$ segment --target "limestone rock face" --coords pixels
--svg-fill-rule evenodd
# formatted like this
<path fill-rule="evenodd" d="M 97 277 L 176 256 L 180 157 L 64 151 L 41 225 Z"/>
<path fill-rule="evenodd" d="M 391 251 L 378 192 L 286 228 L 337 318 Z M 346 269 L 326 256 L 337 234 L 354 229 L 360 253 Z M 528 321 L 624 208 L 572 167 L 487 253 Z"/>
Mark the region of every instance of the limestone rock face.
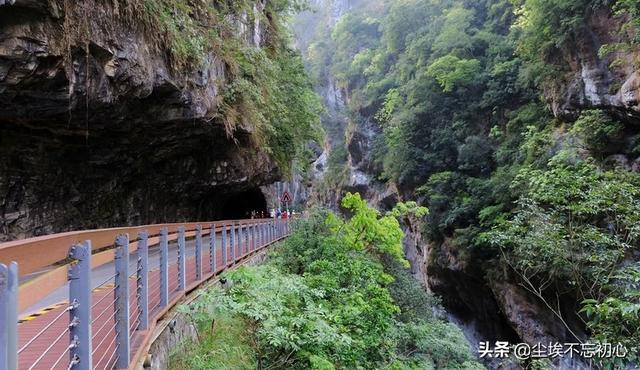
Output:
<path fill-rule="evenodd" d="M 230 136 L 217 117 L 220 90 L 226 79 L 225 64 L 214 54 L 208 55 L 200 66 L 188 70 L 173 67 L 165 45 L 156 45 L 141 24 L 127 19 L 124 9 L 118 7 L 119 1 L 16 0 L 0 2 L 0 241 L 72 229 L 158 222 L 206 219 L 221 216 L 223 195 L 272 183 L 281 176 L 272 158 L 253 143 L 250 123 L 245 122 Z M 243 26 L 246 42 L 259 46 L 263 31 L 259 23 L 252 26 Z M 265 2 L 258 0 L 254 9 L 261 12 Z"/>
<path fill-rule="evenodd" d="M 622 43 L 628 35 L 620 30 L 626 19 L 616 18 L 610 12 L 602 10 L 591 15 L 575 46 L 563 49 L 560 55 L 555 55 L 553 63 L 565 70 L 564 79 L 552 81 L 545 86 L 545 96 L 556 116 L 569 121 L 576 119 L 582 109 L 597 108 L 612 111 L 622 117 L 628 117 L 636 122 L 640 121 L 640 72 L 638 68 L 640 61 L 640 51 L 635 47 L 602 56 L 598 55 L 602 45 Z"/>

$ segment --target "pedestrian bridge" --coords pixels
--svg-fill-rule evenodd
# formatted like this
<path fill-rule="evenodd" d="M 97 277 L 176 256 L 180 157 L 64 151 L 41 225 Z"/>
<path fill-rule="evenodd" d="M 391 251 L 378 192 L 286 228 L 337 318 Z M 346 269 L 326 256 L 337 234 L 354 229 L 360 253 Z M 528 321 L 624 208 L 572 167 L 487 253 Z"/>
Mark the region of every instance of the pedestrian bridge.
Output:
<path fill-rule="evenodd" d="M 196 289 L 222 272 L 241 263 L 272 244 L 288 236 L 290 229 L 288 220 L 266 219 L 252 219 L 198 223 L 168 224 L 62 233 L 0 244 L 0 370 L 31 369 L 123 369 L 135 367 L 147 350 L 157 322 L 189 292 Z"/>

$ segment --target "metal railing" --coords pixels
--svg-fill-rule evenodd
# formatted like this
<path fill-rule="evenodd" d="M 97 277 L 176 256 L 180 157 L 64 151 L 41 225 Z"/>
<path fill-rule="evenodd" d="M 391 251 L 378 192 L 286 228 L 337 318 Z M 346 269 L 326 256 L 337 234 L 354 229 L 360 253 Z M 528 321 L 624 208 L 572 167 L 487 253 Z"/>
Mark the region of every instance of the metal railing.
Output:
<path fill-rule="evenodd" d="M 161 227 L 154 235 L 145 230 L 139 231 L 134 240 L 129 240 L 129 234 L 119 234 L 115 239 L 112 264 L 102 265 L 100 283 L 92 284 L 92 272 L 97 273 L 92 267 L 92 241 L 88 240 L 71 246 L 68 254 L 67 277 L 67 300 L 51 308 L 46 314 L 29 321 L 18 321 L 18 303 L 20 294 L 26 294 L 18 286 L 18 263 L 0 264 L 0 370 L 33 369 L 127 369 L 138 361 L 158 320 L 187 293 L 213 277 L 289 234 L 290 226 L 288 220 L 264 219 L 207 224 L 205 229 L 201 224 L 186 224 L 175 228 Z"/>

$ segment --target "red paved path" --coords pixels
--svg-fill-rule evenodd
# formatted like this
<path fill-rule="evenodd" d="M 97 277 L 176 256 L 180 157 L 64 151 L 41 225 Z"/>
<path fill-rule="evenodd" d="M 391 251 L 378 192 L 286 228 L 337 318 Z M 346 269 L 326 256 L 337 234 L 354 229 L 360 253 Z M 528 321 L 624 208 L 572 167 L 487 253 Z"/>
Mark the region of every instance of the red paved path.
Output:
<path fill-rule="evenodd" d="M 69 321 L 68 304 L 65 304 L 31 320 L 20 323 L 18 329 L 19 369 L 68 369 L 70 358 L 68 351 L 69 339 L 68 325 Z M 116 360 L 116 348 L 114 304 L 114 287 L 110 285 L 94 290 L 92 294 L 92 325 L 93 369 L 112 369 Z M 130 294 L 130 320 L 132 336 L 130 342 L 132 357 L 144 341 L 143 335 L 136 331 L 138 314 L 135 274 L 130 280 L 129 286 Z M 160 278 L 159 270 L 152 270 L 148 275 L 150 323 L 158 319 L 163 308 L 159 306 L 160 296 Z M 169 266 L 169 302 L 180 294 L 178 290 L 178 278 L 177 263 Z M 196 283 L 195 256 L 188 256 L 186 263 L 186 286 Z M 203 238 L 202 272 L 205 277 L 211 272 L 209 266 L 208 238 Z M 216 272 L 223 271 L 222 248 L 218 245 L 216 249 Z M 237 258 L 238 262 L 248 255 L 243 239 L 242 244 L 242 256 Z M 231 250 L 228 245 L 227 257 L 231 265 Z M 149 250 L 150 254 L 157 253 L 158 248 L 154 247 Z M 44 331 L 37 338 L 33 339 L 40 331 Z M 178 252 L 170 249 L 170 254 Z M 49 325 L 48 329 L 42 330 Z"/>

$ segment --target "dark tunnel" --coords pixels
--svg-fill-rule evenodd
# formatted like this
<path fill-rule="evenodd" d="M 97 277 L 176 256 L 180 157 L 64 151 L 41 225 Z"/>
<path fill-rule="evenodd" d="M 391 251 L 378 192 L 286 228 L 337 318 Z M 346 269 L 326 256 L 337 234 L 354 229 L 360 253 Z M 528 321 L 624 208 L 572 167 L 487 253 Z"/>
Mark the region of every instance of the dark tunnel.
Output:
<path fill-rule="evenodd" d="M 259 188 L 253 188 L 248 190 L 229 194 L 223 198 L 220 209 L 223 213 L 219 216 L 223 219 L 238 219 L 251 218 L 252 212 L 256 212 L 258 218 L 262 212 L 263 215 L 268 215 L 267 204 L 266 198 Z"/>

